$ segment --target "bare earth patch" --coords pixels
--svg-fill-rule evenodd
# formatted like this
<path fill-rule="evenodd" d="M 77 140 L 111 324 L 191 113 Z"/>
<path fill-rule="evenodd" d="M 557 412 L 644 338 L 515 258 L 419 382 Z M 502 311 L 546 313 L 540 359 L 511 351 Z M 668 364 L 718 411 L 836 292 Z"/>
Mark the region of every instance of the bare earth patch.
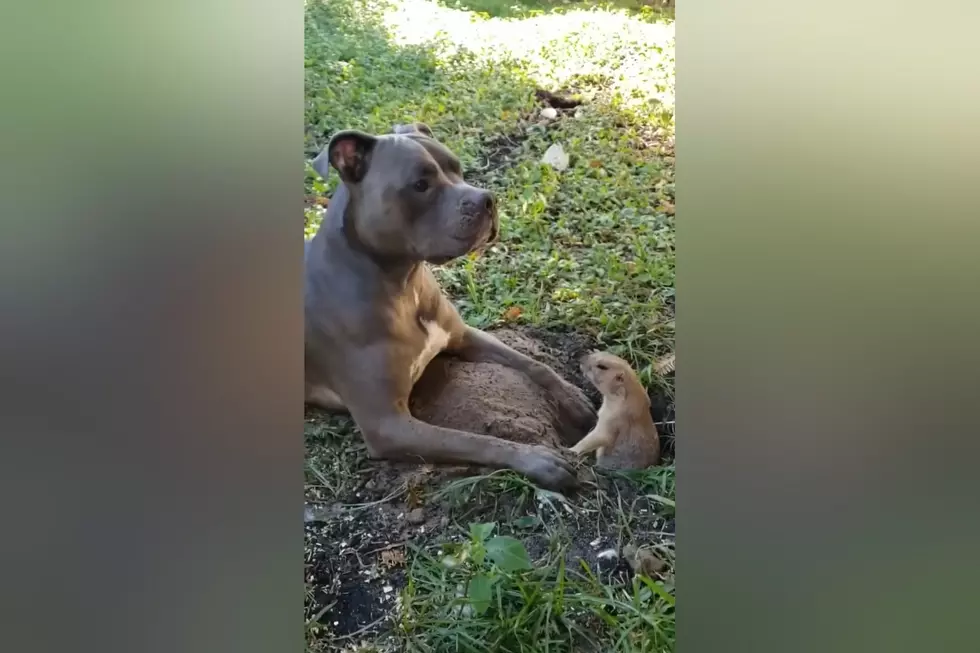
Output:
<path fill-rule="evenodd" d="M 571 446 L 585 434 L 562 429 L 556 407 L 542 390 L 521 372 L 493 363 L 474 363 L 440 356 L 429 365 L 413 392 L 411 410 L 416 417 L 435 425 L 479 433 L 528 444 L 544 444 L 556 448 Z M 498 338 L 518 351 L 560 370 L 562 364 L 543 343 L 519 331 L 507 329 L 494 332 Z"/>

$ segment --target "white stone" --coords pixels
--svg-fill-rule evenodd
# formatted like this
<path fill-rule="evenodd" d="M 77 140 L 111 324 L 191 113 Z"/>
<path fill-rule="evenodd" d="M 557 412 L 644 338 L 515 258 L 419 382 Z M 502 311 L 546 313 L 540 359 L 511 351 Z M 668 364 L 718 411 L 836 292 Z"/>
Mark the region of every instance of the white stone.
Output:
<path fill-rule="evenodd" d="M 558 114 L 557 110 L 551 107 L 547 107 L 541 110 L 540 115 L 544 118 L 548 120 L 554 120 Z"/>
<path fill-rule="evenodd" d="M 556 143 L 549 147 L 543 156 L 541 161 L 559 171 L 563 171 L 568 168 L 569 162 L 569 157 L 560 144 Z"/>

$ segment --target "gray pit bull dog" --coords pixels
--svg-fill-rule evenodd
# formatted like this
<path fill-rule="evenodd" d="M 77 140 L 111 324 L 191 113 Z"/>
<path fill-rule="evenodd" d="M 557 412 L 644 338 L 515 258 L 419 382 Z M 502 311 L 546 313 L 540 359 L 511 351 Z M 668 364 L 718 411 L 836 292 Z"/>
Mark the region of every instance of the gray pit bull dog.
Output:
<path fill-rule="evenodd" d="M 463 181 L 459 158 L 434 138 L 427 125 L 396 125 L 393 134 L 376 136 L 356 131 L 338 132 L 312 164 L 323 178 L 333 166 L 343 182 L 329 203 L 327 214 L 317 234 L 305 245 L 305 402 L 332 411 L 349 411 L 362 433 L 370 455 L 375 458 L 473 464 L 518 470 L 543 486 L 560 489 L 576 485 L 570 465 L 549 447 L 524 445 L 488 436 L 434 426 L 412 417 L 407 406 L 412 388 L 433 357 L 446 351 L 465 360 L 493 362 L 518 370 L 547 391 L 559 408 L 563 427 L 584 433 L 595 423 L 596 413 L 584 394 L 549 367 L 511 349 L 491 335 L 466 325 L 439 287 L 426 263 L 442 264 L 485 246 L 496 238 L 499 226 L 494 195 Z"/>

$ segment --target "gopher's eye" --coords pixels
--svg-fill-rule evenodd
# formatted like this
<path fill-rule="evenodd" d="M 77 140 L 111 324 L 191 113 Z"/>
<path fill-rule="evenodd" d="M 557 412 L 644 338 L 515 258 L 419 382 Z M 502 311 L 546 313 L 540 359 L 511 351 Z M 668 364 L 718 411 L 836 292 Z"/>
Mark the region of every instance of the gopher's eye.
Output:
<path fill-rule="evenodd" d="M 598 369 L 603 370 L 608 370 L 608 366 L 605 364 L 601 363 L 597 363 L 596 366 Z"/>
<path fill-rule="evenodd" d="M 429 187 L 429 183 L 424 179 L 420 179 L 414 183 L 413 188 L 418 192 L 425 192 Z"/>

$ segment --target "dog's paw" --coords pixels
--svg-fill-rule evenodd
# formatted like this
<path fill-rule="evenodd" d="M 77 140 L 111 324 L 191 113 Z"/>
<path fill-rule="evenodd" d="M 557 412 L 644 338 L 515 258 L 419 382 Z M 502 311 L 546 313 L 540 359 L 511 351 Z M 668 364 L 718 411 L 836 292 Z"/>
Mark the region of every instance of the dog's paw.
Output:
<path fill-rule="evenodd" d="M 563 379 L 552 392 L 562 414 L 563 421 L 567 421 L 572 426 L 583 434 L 593 427 L 597 420 L 597 414 L 592 404 L 583 392 L 578 388 Z"/>
<path fill-rule="evenodd" d="M 548 447 L 540 445 L 533 445 L 526 448 L 523 452 L 515 468 L 539 485 L 549 490 L 563 490 L 575 488 L 578 483 L 573 466 L 558 452 Z"/>

